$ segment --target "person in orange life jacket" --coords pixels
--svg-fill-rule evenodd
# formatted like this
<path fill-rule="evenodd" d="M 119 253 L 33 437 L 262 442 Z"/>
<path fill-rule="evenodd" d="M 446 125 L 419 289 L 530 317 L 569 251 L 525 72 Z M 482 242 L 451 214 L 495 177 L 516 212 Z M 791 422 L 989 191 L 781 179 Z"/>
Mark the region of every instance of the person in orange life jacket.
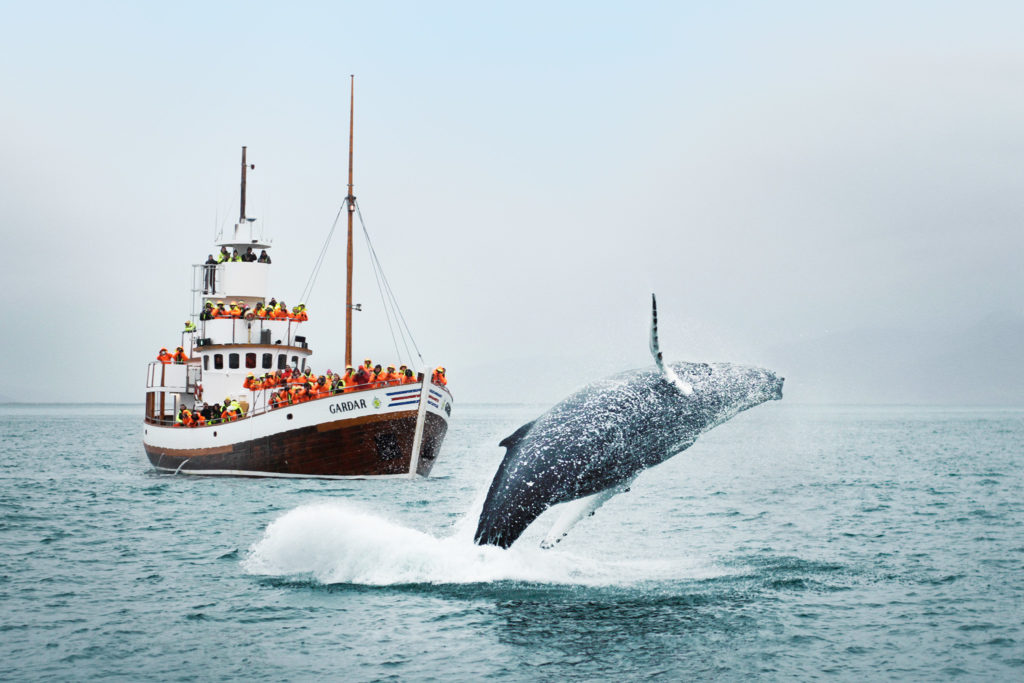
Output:
<path fill-rule="evenodd" d="M 224 318 L 229 317 L 229 311 L 226 309 L 223 301 L 218 301 L 216 307 L 212 311 L 214 318 Z"/>
<path fill-rule="evenodd" d="M 201 412 L 193 412 L 193 426 L 202 427 L 206 425 L 206 420 L 204 416 Z"/>
<path fill-rule="evenodd" d="M 253 312 L 255 317 L 261 319 L 265 319 L 268 317 L 269 313 L 268 309 L 265 308 L 262 302 L 257 302 L 254 307 Z"/>
<path fill-rule="evenodd" d="M 304 304 L 298 304 L 293 310 L 292 317 L 297 321 L 308 321 L 308 316 Z"/>
<path fill-rule="evenodd" d="M 382 380 L 385 385 L 392 385 L 397 384 L 398 376 L 395 370 L 395 366 L 393 365 L 388 365 L 382 376 Z"/>
<path fill-rule="evenodd" d="M 362 367 L 364 367 L 368 375 L 372 377 L 373 369 L 373 364 L 371 358 L 365 358 Z"/>
<path fill-rule="evenodd" d="M 447 380 L 445 374 L 446 372 L 444 367 L 438 366 L 432 374 L 431 381 L 433 383 L 440 386 L 447 386 Z"/>
<path fill-rule="evenodd" d="M 417 381 L 416 377 L 412 370 L 407 368 L 401 383 L 406 384 L 414 383 Z"/>
<path fill-rule="evenodd" d="M 356 383 L 355 374 L 355 369 L 350 365 L 347 366 L 344 374 L 341 379 L 342 391 L 345 393 L 349 393 L 354 390 L 354 387 Z"/>
<path fill-rule="evenodd" d="M 259 263 L 263 263 L 270 264 L 271 260 L 269 256 L 266 251 L 267 250 L 262 250 L 258 260 Z"/>
<path fill-rule="evenodd" d="M 360 366 L 354 376 L 356 386 L 365 387 L 369 383 L 371 378 L 372 368 L 368 371 L 366 366 Z"/>
<path fill-rule="evenodd" d="M 186 363 L 189 359 L 185 354 L 182 347 L 176 347 L 176 351 L 173 355 L 173 360 L 175 364 L 182 364 Z"/>
<path fill-rule="evenodd" d="M 371 376 L 370 382 L 377 385 L 381 382 L 381 377 L 383 373 L 382 367 L 380 364 L 376 364 L 373 369 Z"/>
<path fill-rule="evenodd" d="M 204 287 L 203 294 L 205 295 L 216 291 L 215 281 L 216 277 L 216 266 L 218 262 L 211 253 L 204 265 Z"/>
<path fill-rule="evenodd" d="M 254 373 L 249 372 L 243 382 L 243 388 L 252 389 L 252 386 L 255 379 Z"/>
<path fill-rule="evenodd" d="M 168 352 L 166 348 L 162 347 L 159 352 L 157 356 L 157 360 L 164 364 L 170 364 L 173 360 L 173 356 Z"/>
<path fill-rule="evenodd" d="M 188 426 L 188 424 L 191 420 L 191 413 L 183 406 L 179 408 L 179 410 L 175 422 L 175 426 Z"/>

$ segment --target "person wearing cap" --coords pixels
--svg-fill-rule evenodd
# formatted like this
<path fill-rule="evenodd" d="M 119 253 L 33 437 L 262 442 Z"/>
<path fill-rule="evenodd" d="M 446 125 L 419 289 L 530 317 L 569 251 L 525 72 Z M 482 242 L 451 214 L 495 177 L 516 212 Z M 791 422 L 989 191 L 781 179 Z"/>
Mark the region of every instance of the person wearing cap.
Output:
<path fill-rule="evenodd" d="M 199 315 L 199 319 L 202 321 L 209 320 L 214 317 L 212 314 L 213 304 L 211 301 L 207 301 Z"/>
<path fill-rule="evenodd" d="M 441 386 L 446 386 L 447 382 L 445 368 L 440 366 L 438 366 L 432 374 L 431 381 L 434 384 Z"/>
<path fill-rule="evenodd" d="M 399 376 L 393 364 L 389 364 L 385 370 L 382 378 L 385 385 L 394 385 L 399 383 Z"/>
<path fill-rule="evenodd" d="M 253 252 L 252 247 L 248 247 L 245 254 L 240 258 L 244 262 L 256 262 L 257 256 Z"/>
<path fill-rule="evenodd" d="M 254 373 L 249 372 L 243 382 L 243 388 L 250 389 L 252 388 L 252 384 L 255 379 Z"/>
<path fill-rule="evenodd" d="M 355 370 L 351 365 L 348 365 L 343 376 L 341 378 L 342 391 L 345 393 L 351 393 L 355 388 L 356 383 Z"/>
<path fill-rule="evenodd" d="M 186 320 L 184 326 L 184 333 L 192 333 L 196 331 L 196 327 L 195 323 L 190 320 Z"/>
<path fill-rule="evenodd" d="M 162 347 L 159 352 L 157 356 L 157 360 L 164 364 L 169 364 L 173 361 L 173 357 L 166 348 Z"/>
<path fill-rule="evenodd" d="M 308 315 L 305 309 L 305 305 L 300 303 L 293 310 L 293 319 L 297 321 L 308 321 Z"/>
<path fill-rule="evenodd" d="M 368 375 L 372 375 L 373 371 L 373 366 L 372 359 L 366 358 L 363 363 L 363 367 L 364 367 Z"/>
<path fill-rule="evenodd" d="M 184 352 L 182 346 L 176 347 L 176 351 L 173 355 L 173 362 L 176 364 L 183 364 L 188 362 L 189 358 Z"/>
<path fill-rule="evenodd" d="M 227 246 L 222 246 L 217 258 L 216 263 L 221 263 L 226 262 L 230 260 L 230 255 L 227 250 Z"/>
<path fill-rule="evenodd" d="M 241 256 L 236 247 L 232 252 L 230 259 L 231 262 L 241 262 L 242 260 Z"/>
<path fill-rule="evenodd" d="M 258 262 L 263 263 L 270 264 L 271 260 L 265 249 L 264 248 L 258 258 Z"/>

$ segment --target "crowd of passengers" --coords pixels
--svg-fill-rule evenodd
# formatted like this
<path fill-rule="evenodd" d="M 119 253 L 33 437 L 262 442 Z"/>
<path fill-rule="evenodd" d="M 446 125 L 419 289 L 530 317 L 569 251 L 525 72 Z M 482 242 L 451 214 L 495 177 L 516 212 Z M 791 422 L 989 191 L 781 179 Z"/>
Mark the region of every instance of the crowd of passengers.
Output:
<path fill-rule="evenodd" d="M 270 410 L 342 393 L 348 393 L 387 386 L 414 383 L 418 381 L 416 373 L 403 364 L 396 370 L 395 365 L 389 365 L 384 370 L 380 364 L 374 365 L 371 359 L 365 359 L 363 364 L 356 368 L 348 365 L 344 374 L 337 374 L 330 370 L 322 375 L 316 375 L 310 367 L 301 372 L 297 367 L 266 373 L 260 377 L 250 372 L 243 383 L 243 387 L 253 392 L 269 391 L 268 405 Z M 192 411 L 182 407 L 175 422 L 179 426 L 201 426 L 236 420 L 245 416 L 247 405 L 227 397 L 223 404 L 216 404 Z M 447 386 L 446 369 L 439 365 L 432 373 L 431 382 L 436 385 Z"/>
<path fill-rule="evenodd" d="M 204 294 L 216 291 L 216 265 L 227 262 L 256 262 L 270 264 L 271 260 L 265 249 L 258 257 L 254 254 L 252 247 L 248 247 L 243 255 L 235 248 L 232 253 L 228 252 L 226 246 L 222 246 L 216 257 L 211 253 L 205 263 L 204 284 Z"/>
<path fill-rule="evenodd" d="M 234 399 L 227 397 L 223 403 L 203 404 L 192 410 L 182 406 L 179 410 L 175 420 L 175 426 L 190 427 L 195 427 L 218 424 L 238 420 L 245 416 L 246 406 Z"/>
<path fill-rule="evenodd" d="M 278 302 L 275 298 L 271 298 L 267 303 L 257 302 L 254 307 L 250 308 L 243 302 L 231 301 L 227 307 L 223 301 L 218 301 L 215 306 L 212 301 L 207 301 L 199 316 L 199 320 L 209 320 L 221 318 L 235 318 L 277 320 L 308 321 L 308 315 L 305 305 L 300 303 L 290 311 L 284 301 Z"/>

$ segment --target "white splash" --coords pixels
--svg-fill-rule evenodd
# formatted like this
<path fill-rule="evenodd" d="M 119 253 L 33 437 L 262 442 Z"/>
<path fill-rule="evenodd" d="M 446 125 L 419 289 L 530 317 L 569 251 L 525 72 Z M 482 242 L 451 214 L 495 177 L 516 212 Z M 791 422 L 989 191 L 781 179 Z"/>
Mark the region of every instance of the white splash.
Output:
<path fill-rule="evenodd" d="M 545 551 L 531 545 L 514 546 L 508 550 L 473 544 L 471 525 L 461 523 L 452 536 L 441 538 L 392 522 L 343 502 L 326 502 L 300 506 L 286 513 L 268 525 L 261 539 L 251 547 L 242 567 L 251 574 L 282 577 L 311 578 L 323 584 L 347 583 L 368 585 L 482 583 L 500 581 L 599 586 L 616 585 L 671 578 L 704 578 L 721 574 L 717 567 L 695 562 L 693 566 L 680 567 L 678 562 L 597 560 L 564 552 Z"/>

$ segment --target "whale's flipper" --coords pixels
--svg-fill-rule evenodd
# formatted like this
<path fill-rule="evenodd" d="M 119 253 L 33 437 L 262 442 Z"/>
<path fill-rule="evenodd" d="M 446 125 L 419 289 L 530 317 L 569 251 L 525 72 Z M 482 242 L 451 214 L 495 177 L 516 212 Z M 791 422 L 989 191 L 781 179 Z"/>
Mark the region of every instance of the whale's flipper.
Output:
<path fill-rule="evenodd" d="M 593 515 L 595 511 L 609 499 L 620 492 L 628 491 L 634 478 L 632 478 L 613 487 L 585 497 L 564 503 L 560 507 L 560 514 L 556 521 L 540 544 L 541 549 L 551 549 L 564 538 L 575 524 L 584 518 Z"/>
<path fill-rule="evenodd" d="M 656 364 L 659 369 L 666 378 L 680 389 L 687 397 L 693 393 L 692 386 L 687 382 L 683 381 L 672 368 L 664 363 L 662 354 L 659 345 L 657 327 L 657 314 L 656 299 L 654 293 L 652 293 L 652 320 L 650 334 L 650 349 Z"/>

